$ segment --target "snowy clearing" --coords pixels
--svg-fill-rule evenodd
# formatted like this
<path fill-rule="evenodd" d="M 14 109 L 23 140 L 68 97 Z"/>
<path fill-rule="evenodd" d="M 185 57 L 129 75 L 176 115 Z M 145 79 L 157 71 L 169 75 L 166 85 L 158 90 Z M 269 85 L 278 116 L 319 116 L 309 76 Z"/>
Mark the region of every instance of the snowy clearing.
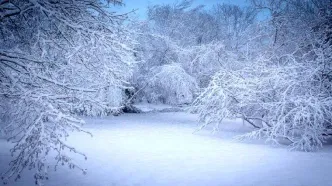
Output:
<path fill-rule="evenodd" d="M 207 130 L 192 134 L 197 126 L 197 116 L 181 112 L 126 114 L 116 117 L 108 117 L 97 119 L 86 118 L 87 124 L 84 128 L 95 134 L 93 138 L 80 133 L 73 134 L 70 138 L 70 143 L 88 155 L 88 160 L 84 161 L 82 157 L 75 157 L 79 163 L 88 170 L 87 175 L 83 175 L 79 170 L 72 171 L 65 167 L 61 167 L 55 172 L 51 169 L 49 174 L 50 178 L 45 184 L 49 186 L 93 186 L 155 186 L 159 185 L 170 186 L 230 186 L 234 185 L 259 186 L 327 186 L 332 183 L 332 178 L 328 170 L 332 167 L 332 146 L 326 146 L 318 152 L 309 153 L 290 151 L 284 147 L 273 147 L 257 142 L 244 143 L 233 141 L 232 137 L 241 132 L 242 123 L 238 121 L 231 121 L 224 127 L 225 131 L 214 134 Z M 0 159 L 1 171 L 5 170 L 10 159 L 9 151 L 10 145 L 2 138 L 0 144 Z M 8 182 L 12 186 L 34 185 L 33 171 L 26 171 L 18 182 Z"/>

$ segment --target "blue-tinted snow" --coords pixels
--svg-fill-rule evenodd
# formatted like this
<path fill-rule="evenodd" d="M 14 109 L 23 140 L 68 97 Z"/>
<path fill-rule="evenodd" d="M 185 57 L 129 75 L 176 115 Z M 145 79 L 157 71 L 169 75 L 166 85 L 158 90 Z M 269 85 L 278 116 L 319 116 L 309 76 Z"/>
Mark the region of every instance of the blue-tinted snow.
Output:
<path fill-rule="evenodd" d="M 108 117 L 97 119 L 86 119 L 87 123 L 85 128 L 95 134 L 93 138 L 83 134 L 73 134 L 69 140 L 70 144 L 87 153 L 88 157 L 87 162 L 77 155 L 76 161 L 88 169 L 88 174 L 84 175 L 77 170 L 70 170 L 64 167 L 55 172 L 50 170 L 50 180 L 44 183 L 48 186 L 186 186 L 299 186 L 327 186 L 332 183 L 332 177 L 329 170 L 332 166 L 332 146 L 327 146 L 317 152 L 310 153 L 291 151 L 284 147 L 273 147 L 258 142 L 244 143 L 232 141 L 232 137 L 244 130 L 241 121 L 228 121 L 224 127 L 226 132 L 219 132 L 213 135 L 207 129 L 192 135 L 197 125 L 197 116 L 177 111 L 176 113 L 159 113 L 125 114 L 118 117 Z M 10 159 L 8 151 L 11 146 L 1 138 L 0 143 L 0 169 L 4 170 Z M 25 186 L 34 185 L 32 172 L 27 171 L 18 182 L 8 184 L 12 186 Z"/>

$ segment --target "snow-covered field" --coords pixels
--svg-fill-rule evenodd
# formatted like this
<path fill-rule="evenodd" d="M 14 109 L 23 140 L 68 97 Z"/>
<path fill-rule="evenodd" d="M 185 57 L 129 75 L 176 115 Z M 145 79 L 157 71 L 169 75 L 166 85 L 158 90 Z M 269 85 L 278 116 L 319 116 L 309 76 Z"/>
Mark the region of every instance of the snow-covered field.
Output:
<path fill-rule="evenodd" d="M 77 170 L 70 170 L 64 167 L 56 171 L 50 170 L 50 179 L 46 182 L 46 186 L 160 186 L 247 186 L 328 186 L 332 185 L 331 169 L 332 165 L 332 146 L 327 146 L 317 152 L 309 153 L 294 151 L 290 151 L 284 147 L 274 147 L 265 145 L 258 141 L 244 143 L 233 141 L 232 137 L 241 132 L 242 123 L 238 121 L 229 121 L 223 132 L 212 134 L 207 130 L 192 134 L 197 125 L 197 116 L 181 112 L 126 114 L 116 117 L 109 117 L 97 119 L 86 119 L 87 123 L 84 127 L 95 135 L 92 139 L 89 135 L 74 133 L 68 141 L 89 156 L 87 161 L 77 156 L 77 162 L 88 169 L 88 174 L 84 175 Z M 0 171 L 5 170 L 10 159 L 9 152 L 10 145 L 4 139 L 0 139 Z M 26 171 L 19 182 L 9 182 L 10 186 L 26 186 L 35 185 L 32 176 L 32 172 Z"/>

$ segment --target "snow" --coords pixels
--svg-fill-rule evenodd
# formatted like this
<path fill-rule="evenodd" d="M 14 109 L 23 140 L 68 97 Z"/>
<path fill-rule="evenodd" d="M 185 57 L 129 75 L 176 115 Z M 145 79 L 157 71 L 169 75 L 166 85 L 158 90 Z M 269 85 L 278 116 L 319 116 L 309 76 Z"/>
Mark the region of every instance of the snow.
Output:
<path fill-rule="evenodd" d="M 241 121 L 228 121 L 223 127 L 224 131 L 213 134 L 208 130 L 193 133 L 198 124 L 196 115 L 180 112 L 174 112 L 162 113 L 150 112 L 139 114 L 126 114 L 116 117 L 92 118 L 84 118 L 87 123 L 84 128 L 95 134 L 93 138 L 85 134 L 73 133 L 68 142 L 79 150 L 87 153 L 88 157 L 86 162 L 83 157 L 74 157 L 77 162 L 87 169 L 88 173 L 84 176 L 79 170 L 71 170 L 66 167 L 59 167 L 56 172 L 51 168 L 49 175 L 50 179 L 44 184 L 48 186 L 158 186 L 229 186 L 235 185 L 250 186 L 326 186 L 332 183 L 332 178 L 329 171 L 332 166 L 332 146 L 327 145 L 318 152 L 309 152 L 290 151 L 282 146 L 271 146 L 264 144 L 260 141 L 240 142 L 232 140 L 233 136 L 250 129 L 244 128 Z M 9 149 L 11 146 L 4 139 L 0 139 L 0 171 L 5 170 L 10 159 Z M 11 186 L 34 185 L 32 171 L 25 171 L 20 181 L 8 183 Z"/>
<path fill-rule="evenodd" d="M 175 112 L 179 111 L 183 111 L 183 108 L 181 108 L 177 106 L 173 106 L 164 104 L 150 103 L 140 102 L 142 103 L 138 103 L 134 104 L 134 107 L 138 108 L 141 111 L 145 113 L 152 112 L 171 112 L 171 111 Z"/>

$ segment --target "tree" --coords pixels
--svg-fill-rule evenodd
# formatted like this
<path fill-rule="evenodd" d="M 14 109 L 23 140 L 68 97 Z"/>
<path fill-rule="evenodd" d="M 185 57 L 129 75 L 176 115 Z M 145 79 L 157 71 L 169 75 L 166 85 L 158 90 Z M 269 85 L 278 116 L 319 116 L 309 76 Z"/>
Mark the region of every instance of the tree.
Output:
<path fill-rule="evenodd" d="M 286 139 L 293 148 L 308 151 L 314 150 L 323 145 L 324 141 L 332 136 L 331 77 L 332 62 L 331 53 L 331 10 L 330 12 L 331 2 L 327 1 L 275 1 L 268 3 L 254 1 L 254 5 L 260 8 L 266 8 L 272 11 L 272 18 L 269 26 L 275 29 L 274 36 L 268 48 L 253 56 L 254 63 L 247 62 L 243 68 L 237 69 L 222 69 L 213 78 L 210 84 L 194 103 L 193 111 L 198 112 L 202 121 L 204 121 L 203 127 L 210 124 L 216 124 L 216 130 L 223 119 L 229 117 L 241 117 L 254 127 L 254 131 L 241 137 L 254 137 L 258 138 L 265 137 L 269 140 L 278 143 L 282 140 Z"/>
<path fill-rule="evenodd" d="M 184 0 L 172 5 L 157 5 L 148 7 L 148 19 L 153 25 L 155 32 L 161 35 L 166 36 L 177 43 L 181 46 L 190 46 L 197 45 L 209 42 L 213 40 L 216 35 L 215 23 L 212 16 L 205 11 L 202 6 L 192 7 L 193 0 Z"/>
<path fill-rule="evenodd" d="M 139 24 L 138 29 L 141 33 L 138 38 L 139 44 L 139 51 L 142 61 L 135 72 L 135 76 L 134 83 L 139 91 L 138 97 L 151 97 L 148 87 L 158 70 L 162 69 L 170 64 L 172 65 L 176 64 L 184 70 L 186 74 L 194 78 L 199 88 L 203 88 L 207 87 L 212 76 L 220 69 L 224 67 L 237 68 L 236 66 L 243 66 L 240 58 L 249 58 L 255 52 L 247 50 L 249 46 L 254 47 L 258 50 L 264 47 L 263 40 L 266 40 L 266 34 L 258 31 L 261 27 L 254 24 L 254 20 L 257 11 L 251 8 L 243 8 L 234 5 L 218 4 L 211 10 L 206 9 L 202 6 L 198 6 L 194 7 L 191 1 L 184 0 L 174 4 L 162 5 L 157 5 L 148 7 L 148 21 Z M 150 101 L 162 99 L 167 101 L 171 97 L 162 94 L 158 99 L 147 99 Z M 253 34 L 261 33 L 254 39 L 249 37 Z M 190 87 L 189 89 L 198 91 L 197 87 Z M 173 96 L 172 100 L 178 99 Z M 261 39 L 261 43 L 256 41 Z M 172 90 L 168 90 L 167 92 L 172 92 Z"/>
<path fill-rule="evenodd" d="M 36 184 L 42 184 L 42 180 L 47 179 L 47 156 L 51 151 L 56 152 L 57 165 L 62 164 L 68 164 L 71 168 L 75 167 L 86 173 L 85 169 L 72 162 L 67 153 L 70 151 L 86 156 L 65 142 L 71 131 L 82 131 L 88 133 L 80 127 L 85 121 L 76 116 L 80 114 L 91 115 L 109 114 L 118 110 L 121 105 L 115 103 L 124 98 L 121 93 L 114 98 L 115 102 L 109 102 L 106 96 L 117 89 L 122 90 L 131 87 L 127 81 L 131 75 L 131 65 L 134 60 L 133 51 L 133 43 L 123 23 L 127 15 L 117 15 L 110 13 L 106 9 L 110 3 L 121 4 L 119 0 L 110 1 L 88 0 L 83 1 L 57 0 L 15 0 L 11 1 L 5 0 L 0 0 L 0 100 L 0 110 L 6 124 L 3 130 L 11 136 L 8 140 L 15 144 L 11 152 L 14 159 L 10 164 L 10 168 L 4 174 L 2 178 L 5 184 L 11 178 L 18 180 L 23 169 L 36 169 L 35 177 Z"/>
<path fill-rule="evenodd" d="M 172 63 L 174 64 L 169 64 L 161 66 L 162 67 L 157 67 L 151 70 L 151 75 L 148 76 L 147 85 L 143 91 L 144 95 L 143 99 L 145 99 L 150 102 L 164 103 L 174 105 L 188 104 L 192 102 L 194 98 L 197 91 L 197 84 L 195 79 L 191 76 L 185 72 L 181 65 L 177 63 Z"/>
<path fill-rule="evenodd" d="M 214 19 L 217 26 L 217 37 L 219 41 L 222 41 L 227 48 L 232 48 L 237 50 L 242 46 L 240 45 L 246 44 L 246 38 L 245 40 L 247 28 L 256 22 L 257 11 L 251 7 L 246 7 L 242 8 L 236 5 L 222 4 L 216 4 L 212 9 L 212 15 Z"/>

